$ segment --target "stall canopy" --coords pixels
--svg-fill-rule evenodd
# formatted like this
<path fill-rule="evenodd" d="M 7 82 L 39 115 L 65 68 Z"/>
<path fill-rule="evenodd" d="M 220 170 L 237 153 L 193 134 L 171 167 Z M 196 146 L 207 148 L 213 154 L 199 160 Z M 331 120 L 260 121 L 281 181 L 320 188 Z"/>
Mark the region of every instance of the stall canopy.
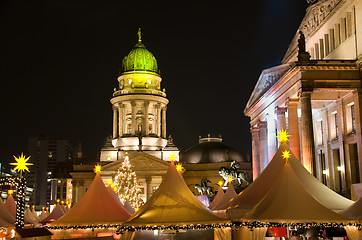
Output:
<path fill-rule="evenodd" d="M 244 219 L 249 219 L 268 222 L 291 222 L 295 223 L 302 222 L 334 222 L 349 221 L 349 219 L 327 208 L 320 203 L 309 193 L 307 188 L 303 184 L 298 177 L 292 166 L 294 164 L 300 164 L 297 159 L 293 158 L 288 159 L 283 159 L 284 163 L 279 174 L 275 176 L 275 180 L 273 185 L 263 199 L 256 204 L 251 210 L 242 217 Z"/>
<path fill-rule="evenodd" d="M 348 208 L 346 209 L 342 212 L 340 213 L 343 215 L 356 220 L 361 220 L 362 218 L 362 198 L 359 198 L 355 203 Z"/>
<path fill-rule="evenodd" d="M 11 193 L 9 193 L 8 197 L 4 205 L 5 205 L 6 209 L 11 213 L 14 218 L 16 217 L 16 204 L 14 199 Z"/>
<path fill-rule="evenodd" d="M 154 226 L 190 225 L 221 223 L 223 220 L 217 216 L 197 199 L 194 194 L 190 191 L 180 173 L 176 169 L 174 162 L 172 160 L 170 166 L 160 186 L 147 202 L 126 222 L 121 225 L 126 226 L 146 226 L 144 225 Z"/>
<path fill-rule="evenodd" d="M 216 195 L 213 200 L 208 207 L 210 210 L 214 210 L 214 209 L 219 203 L 225 194 L 222 188 L 222 186 L 220 186 Z"/>
<path fill-rule="evenodd" d="M 102 180 L 99 172 L 97 172 L 95 177 L 93 181 L 89 187 L 87 191 L 79 201 L 62 217 L 56 221 L 48 224 L 50 226 L 83 226 L 101 224 L 118 224 L 124 221 L 130 217 L 130 215 L 114 198 L 109 192 L 104 184 Z"/>
<path fill-rule="evenodd" d="M 282 142 L 277 152 L 269 164 L 254 182 L 237 196 L 226 204 L 229 213 L 228 213 L 231 218 L 238 218 L 246 212 L 251 210 L 257 204 L 261 201 L 276 184 L 280 184 L 277 180 L 280 176 L 281 172 L 285 173 L 286 160 L 282 157 L 284 151 L 290 151 L 291 155 L 288 166 L 289 170 L 293 173 L 298 181 L 305 190 L 304 192 L 308 193 L 311 196 L 319 203 L 327 208 L 336 212 L 339 212 L 347 208 L 353 204 L 354 202 L 334 192 L 309 173 L 297 159 L 291 151 L 287 143 L 286 142 Z"/>
<path fill-rule="evenodd" d="M 54 208 L 52 212 L 45 218 L 40 222 L 45 223 L 52 222 L 58 219 L 64 215 L 65 214 L 65 210 L 63 209 L 62 205 L 59 204 L 59 201 L 56 206 Z"/>
<path fill-rule="evenodd" d="M 236 194 L 234 187 L 232 183 L 229 183 L 228 185 L 228 189 L 226 191 L 224 195 L 217 205 L 215 206 L 213 210 L 224 210 L 226 208 L 225 203 L 227 203 L 233 199 L 237 196 L 237 192 Z"/>
<path fill-rule="evenodd" d="M 15 224 L 15 219 L 9 212 L 6 208 L 5 208 L 3 200 L 0 197 L 0 225 L 1 227 L 5 227 L 14 226 Z"/>

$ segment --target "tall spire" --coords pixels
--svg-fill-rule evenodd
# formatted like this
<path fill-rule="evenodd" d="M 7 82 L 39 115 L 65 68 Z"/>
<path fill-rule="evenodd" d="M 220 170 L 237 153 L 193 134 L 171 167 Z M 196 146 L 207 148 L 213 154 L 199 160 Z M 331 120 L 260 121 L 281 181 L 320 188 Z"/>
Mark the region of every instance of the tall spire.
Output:
<path fill-rule="evenodd" d="M 141 43 L 142 42 L 141 37 L 141 28 L 139 28 L 138 31 L 137 35 L 138 33 L 138 43 Z"/>

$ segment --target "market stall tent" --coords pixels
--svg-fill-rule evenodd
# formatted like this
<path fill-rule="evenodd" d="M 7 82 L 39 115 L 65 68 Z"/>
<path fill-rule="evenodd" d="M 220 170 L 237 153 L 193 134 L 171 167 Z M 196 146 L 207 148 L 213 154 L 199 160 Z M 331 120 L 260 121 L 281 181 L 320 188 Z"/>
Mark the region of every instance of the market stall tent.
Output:
<path fill-rule="evenodd" d="M 95 177 L 93 181 L 89 187 L 87 191 L 79 201 L 62 217 L 56 221 L 48 224 L 50 226 L 82 226 L 86 225 L 109 224 L 118 224 L 124 221 L 130 217 L 130 215 L 114 198 L 109 192 L 104 184 L 102 180 L 99 172 L 97 172 Z"/>
<path fill-rule="evenodd" d="M 292 171 L 297 179 L 306 191 L 309 194 L 318 202 L 327 208 L 336 212 L 340 212 L 352 205 L 354 202 L 338 194 L 326 186 L 307 171 L 290 150 L 289 146 L 286 142 L 282 142 L 278 150 L 273 158 L 256 180 L 232 200 L 228 202 L 225 206 L 231 219 L 239 218 L 244 214 L 249 211 L 267 195 L 271 188 L 277 184 L 277 180 L 285 166 L 285 160 L 282 156 L 284 151 L 290 151 L 291 157 L 289 160 L 290 171 Z"/>
<path fill-rule="evenodd" d="M 219 203 L 225 194 L 222 188 L 222 184 L 219 188 L 217 193 L 213 200 L 208 207 L 210 210 L 214 210 L 214 209 Z"/>

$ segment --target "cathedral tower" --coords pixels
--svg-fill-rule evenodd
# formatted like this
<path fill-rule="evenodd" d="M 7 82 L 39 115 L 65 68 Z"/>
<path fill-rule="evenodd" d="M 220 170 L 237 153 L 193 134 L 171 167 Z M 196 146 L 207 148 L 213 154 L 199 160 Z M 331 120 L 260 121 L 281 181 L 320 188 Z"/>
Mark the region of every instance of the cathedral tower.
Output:
<path fill-rule="evenodd" d="M 145 46 L 142 42 L 140 28 L 138 34 L 138 41 L 132 50 L 124 57 L 118 80 L 119 84 L 118 89 L 115 89 L 111 100 L 113 111 L 113 132 L 112 145 L 116 148 L 122 151 L 139 150 L 145 150 L 158 151 L 163 149 L 167 145 L 166 132 L 166 111 L 168 100 L 166 97 L 165 89 L 161 90 L 161 78 L 155 57 Z"/>

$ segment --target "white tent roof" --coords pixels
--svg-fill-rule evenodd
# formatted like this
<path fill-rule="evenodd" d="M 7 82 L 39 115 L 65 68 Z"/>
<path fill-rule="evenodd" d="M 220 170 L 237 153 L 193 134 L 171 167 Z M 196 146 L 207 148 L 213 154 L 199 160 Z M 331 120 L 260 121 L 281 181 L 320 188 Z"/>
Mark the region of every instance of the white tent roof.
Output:
<path fill-rule="evenodd" d="M 58 202 L 57 204 L 54 208 L 52 212 L 45 218 L 40 222 L 45 223 L 57 220 L 58 219 L 64 215 L 65 214 L 64 210 L 65 211 L 62 206 Z"/>
<path fill-rule="evenodd" d="M 129 201 L 128 200 L 127 198 L 124 205 L 124 207 L 132 216 L 135 212 L 135 211 L 132 207 Z"/>
<path fill-rule="evenodd" d="M 237 196 L 237 192 L 236 194 L 233 184 L 229 183 L 228 185 L 228 189 L 226 191 L 224 195 L 218 204 L 215 206 L 213 210 L 224 210 L 226 208 L 225 203 L 227 203 L 231 200 L 235 198 Z"/>
<path fill-rule="evenodd" d="M 349 221 L 349 219 L 327 208 L 321 204 L 309 193 L 292 168 L 292 162 L 298 160 L 294 159 L 290 159 L 290 161 L 286 162 L 277 176 L 273 185 L 269 191 L 265 196 L 253 209 L 243 216 L 243 218 L 262 221 L 275 222 L 332 222 Z"/>
<path fill-rule="evenodd" d="M 340 213 L 343 215 L 356 220 L 361 220 L 362 218 L 362 198 L 359 198 L 355 203 L 348 208 L 346 209 L 342 212 Z"/>
<path fill-rule="evenodd" d="M 147 225 L 152 226 L 157 225 L 170 226 L 174 225 L 205 224 L 219 223 L 224 221 L 216 215 L 199 201 L 194 194 L 190 191 L 179 172 L 176 169 L 175 164 L 171 162 L 170 166 L 160 186 L 147 202 L 126 222 L 121 225 L 127 226 L 145 226 Z"/>
<path fill-rule="evenodd" d="M 271 161 L 258 178 L 253 181 L 253 183 L 227 204 L 229 213 L 231 213 L 231 217 L 238 217 L 247 211 L 251 210 L 257 203 L 263 199 L 263 198 L 276 183 L 276 176 L 279 176 L 285 164 L 285 161 L 282 157 L 282 152 L 286 150 L 290 151 L 290 149 L 287 143 L 281 143 L 280 147 Z M 334 192 L 309 173 L 296 158 L 291 152 L 291 157 L 289 161 L 291 169 L 306 191 L 321 204 L 329 209 L 339 212 L 347 208 L 354 202 Z"/>
<path fill-rule="evenodd" d="M 49 214 L 48 212 L 44 210 L 44 209 L 43 207 L 41 214 L 38 216 L 39 220 L 40 221 L 41 221 L 46 218 Z"/>
<path fill-rule="evenodd" d="M 13 194 L 9 194 L 7 199 L 4 205 L 9 212 L 10 212 L 15 219 L 16 216 L 16 204 L 14 199 L 12 195 Z"/>
<path fill-rule="evenodd" d="M 225 194 L 222 188 L 222 186 L 220 186 L 218 190 L 218 192 L 214 198 L 213 200 L 208 207 L 210 210 L 214 210 L 214 208 L 218 205 L 220 201 L 223 197 Z"/>
<path fill-rule="evenodd" d="M 39 219 L 33 215 L 33 213 L 28 206 L 25 211 L 24 216 L 25 223 L 27 223 L 34 224 L 39 222 Z"/>
<path fill-rule="evenodd" d="M 9 212 L 5 207 L 4 204 L 3 200 L 0 197 L 0 226 L 6 227 L 10 226 L 14 226 L 15 224 L 15 219 Z"/>
<path fill-rule="evenodd" d="M 99 173 L 97 173 L 93 181 L 89 187 L 87 191 L 79 201 L 62 217 L 56 221 L 48 224 L 50 226 L 73 226 L 84 225 L 105 224 L 120 223 L 130 217 L 130 215 L 114 198 L 108 191 L 103 182 Z"/>
<path fill-rule="evenodd" d="M 116 193 L 110 185 L 108 185 L 107 189 L 109 192 L 118 203 L 123 207 L 124 207 L 124 206 L 120 200 Z"/>

